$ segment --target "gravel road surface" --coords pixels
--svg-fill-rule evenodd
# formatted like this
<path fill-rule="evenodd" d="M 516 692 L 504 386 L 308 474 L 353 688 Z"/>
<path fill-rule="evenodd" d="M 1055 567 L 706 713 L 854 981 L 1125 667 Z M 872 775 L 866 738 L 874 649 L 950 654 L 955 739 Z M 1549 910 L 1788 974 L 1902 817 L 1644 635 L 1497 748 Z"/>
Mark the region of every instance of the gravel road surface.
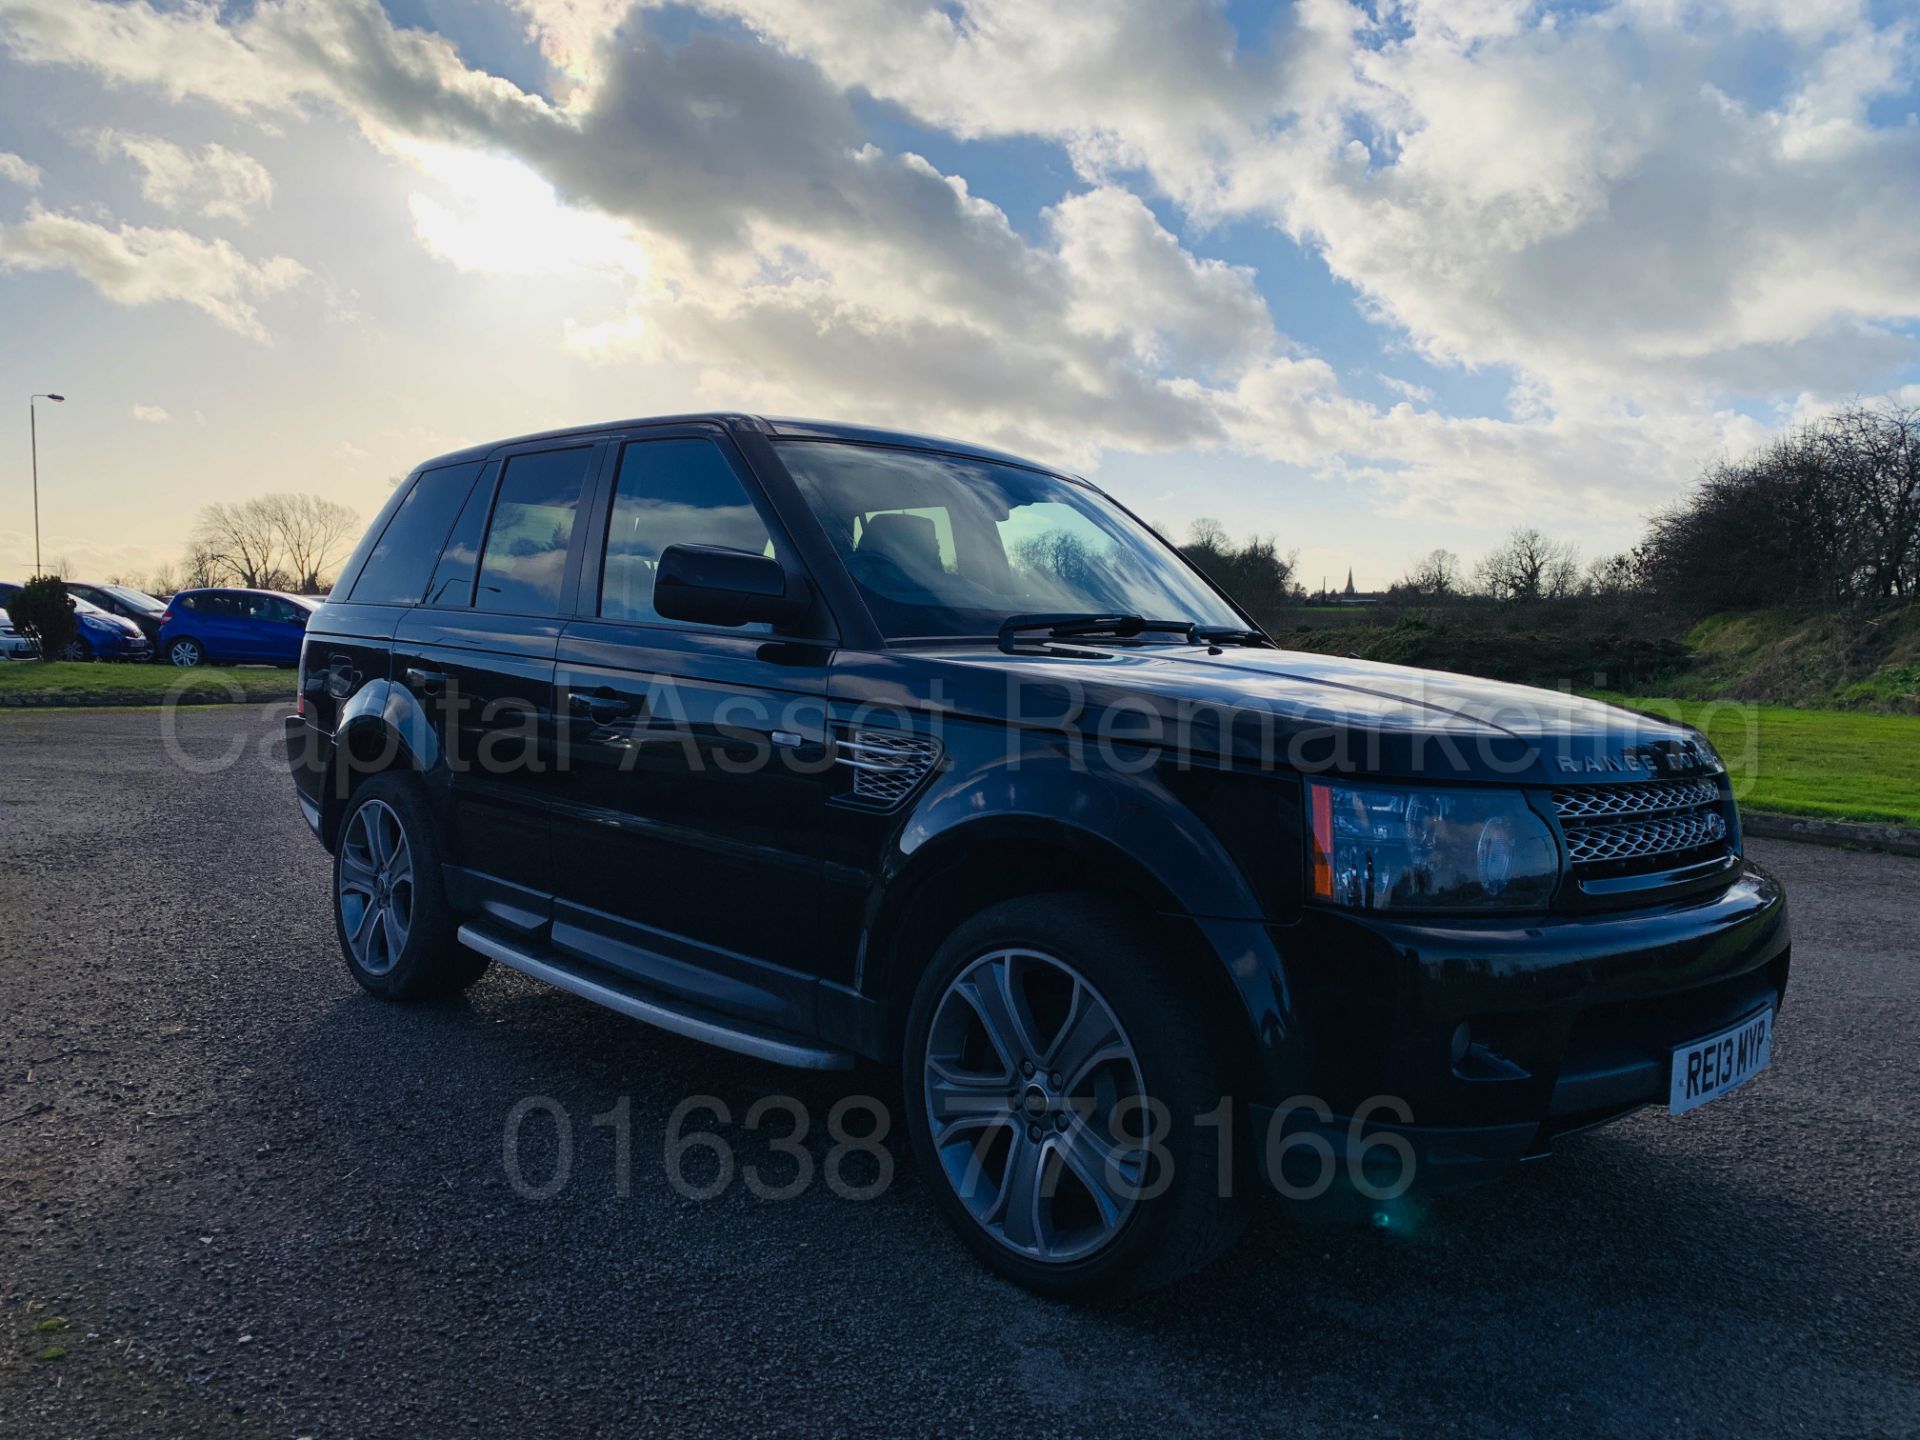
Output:
<path fill-rule="evenodd" d="M 497 968 L 458 1005 L 388 1007 L 359 993 L 339 960 L 327 903 L 328 860 L 304 828 L 272 752 L 278 707 L 0 714 L 0 1436 L 517 1436 L 541 1434 L 1068 1435 L 1913 1435 L 1920 1432 L 1920 861 L 1756 841 L 1793 897 L 1796 969 L 1768 1075 L 1683 1120 L 1645 1111 L 1488 1190 L 1403 1208 L 1384 1231 L 1263 1215 L 1229 1259 L 1181 1286 L 1121 1309 L 1073 1309 L 1033 1298 L 980 1271 L 941 1227 L 895 1125 L 890 1183 L 865 1202 L 834 1193 L 879 1179 L 875 1156 L 829 1138 L 828 1114 L 847 1095 L 897 1100 L 882 1074 L 800 1076 L 662 1035 Z M 670 1181 L 664 1144 L 675 1107 L 701 1094 L 726 1102 L 731 1124 L 697 1112 L 687 1129 L 721 1136 L 736 1170 L 714 1199 L 691 1199 Z M 772 1093 L 806 1107 L 812 1182 L 784 1201 L 752 1193 L 796 1180 L 784 1106 L 745 1122 L 750 1105 Z M 724 1181 L 710 1148 L 679 1157 L 689 1186 Z"/>

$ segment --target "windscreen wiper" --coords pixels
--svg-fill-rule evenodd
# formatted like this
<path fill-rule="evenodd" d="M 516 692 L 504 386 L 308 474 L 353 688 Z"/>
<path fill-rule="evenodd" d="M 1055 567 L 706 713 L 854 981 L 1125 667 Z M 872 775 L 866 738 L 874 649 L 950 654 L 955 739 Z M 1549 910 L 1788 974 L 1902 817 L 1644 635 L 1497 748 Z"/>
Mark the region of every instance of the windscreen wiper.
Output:
<path fill-rule="evenodd" d="M 1260 631 L 1223 626 L 1204 626 L 1196 623 L 1187 627 L 1186 633 L 1190 643 L 1213 646 L 1236 645 L 1255 647 L 1273 647 L 1273 642 Z"/>
<path fill-rule="evenodd" d="M 1022 614 L 1011 616 L 1000 625 L 998 633 L 1000 648 L 1007 651 L 1015 639 L 1024 634 L 1040 633 L 1050 638 L 1109 636 L 1126 639 L 1148 631 L 1187 634 L 1193 623 L 1183 620 L 1151 620 L 1141 616 L 1128 614 L 1059 613 L 1055 614 Z"/>

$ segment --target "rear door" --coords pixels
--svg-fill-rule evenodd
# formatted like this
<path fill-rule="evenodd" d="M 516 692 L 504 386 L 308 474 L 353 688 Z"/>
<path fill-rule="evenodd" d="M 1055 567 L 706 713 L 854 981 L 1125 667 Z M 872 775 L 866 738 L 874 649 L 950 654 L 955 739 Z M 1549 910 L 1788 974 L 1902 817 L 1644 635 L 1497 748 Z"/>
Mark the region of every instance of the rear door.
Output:
<path fill-rule="evenodd" d="M 406 614 L 394 635 L 393 680 L 413 694 L 432 721 L 439 750 L 435 772 L 444 783 L 456 891 L 496 920 L 523 931 L 545 924 L 554 878 L 547 813 L 555 781 L 554 659 L 564 614 L 572 608 L 582 546 L 582 513 L 604 446 L 591 440 L 521 445 L 493 456 L 449 537 L 423 603 Z"/>
<path fill-rule="evenodd" d="M 240 596 L 230 591 L 205 591 L 192 598 L 191 610 L 196 618 L 192 630 L 211 658 L 221 662 L 251 660 L 250 637 L 247 633 Z"/>
<path fill-rule="evenodd" d="M 276 597 L 252 591 L 239 591 L 232 594 L 231 599 L 237 618 L 230 622 L 235 636 L 234 646 L 239 657 L 249 661 L 272 661 L 276 627 L 272 618 Z"/>
<path fill-rule="evenodd" d="M 691 427 L 627 438 L 609 460 L 610 496 L 599 508 L 577 616 L 561 636 L 557 677 L 569 751 L 555 818 L 564 864 L 556 878 L 555 945 L 637 973 L 651 984 L 786 1027 L 810 1026 L 813 977 L 850 978 L 853 956 L 817 953 L 826 754 L 824 700 L 833 640 L 825 630 L 805 638 L 774 635 L 768 626 L 702 627 L 665 619 L 652 608 L 654 567 L 669 544 L 710 544 L 774 555 L 795 570 L 792 548 L 731 441 L 719 431 Z"/>

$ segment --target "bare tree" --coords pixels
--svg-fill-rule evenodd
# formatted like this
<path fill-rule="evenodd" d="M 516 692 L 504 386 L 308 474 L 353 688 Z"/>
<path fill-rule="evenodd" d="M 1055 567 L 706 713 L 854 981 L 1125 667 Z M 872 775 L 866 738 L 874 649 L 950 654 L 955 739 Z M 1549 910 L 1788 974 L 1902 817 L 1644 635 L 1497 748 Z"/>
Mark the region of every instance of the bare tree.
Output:
<path fill-rule="evenodd" d="M 1437 547 L 1415 564 L 1394 588 L 1426 597 L 1443 598 L 1459 593 L 1461 587 L 1460 558 L 1452 551 Z"/>
<path fill-rule="evenodd" d="M 322 577 L 330 573 L 345 557 L 355 537 L 358 516 L 348 507 L 314 494 L 277 494 L 260 498 L 263 506 L 278 530 L 280 551 L 294 588 L 310 592 L 319 590 Z"/>
<path fill-rule="evenodd" d="M 1587 566 L 1583 583 L 1586 592 L 1597 597 L 1612 597 L 1631 593 L 1641 588 L 1641 564 L 1639 556 L 1632 551 L 1597 558 Z"/>
<path fill-rule="evenodd" d="M 1522 602 L 1565 597 L 1576 591 L 1579 575 L 1577 551 L 1567 542 L 1552 539 L 1532 527 L 1517 527 L 1502 546 L 1483 559 L 1476 568 L 1476 578 L 1481 592 L 1497 600 Z"/>
<path fill-rule="evenodd" d="M 200 584 L 228 583 L 253 588 L 285 589 L 296 588 L 317 589 L 320 578 L 345 557 L 357 520 L 349 508 L 315 495 L 273 494 L 233 504 L 214 503 L 202 509 L 185 563 L 191 579 Z"/>
<path fill-rule="evenodd" d="M 190 541 L 182 561 L 179 588 L 192 588 L 219 585 L 226 577 L 223 561 L 213 549 L 197 539 Z"/>
<path fill-rule="evenodd" d="M 217 576 L 230 583 L 251 588 L 267 588 L 277 571 L 281 544 L 279 526 L 271 506 L 261 497 L 233 504 L 217 502 L 202 508 L 192 543 L 205 551 Z"/>

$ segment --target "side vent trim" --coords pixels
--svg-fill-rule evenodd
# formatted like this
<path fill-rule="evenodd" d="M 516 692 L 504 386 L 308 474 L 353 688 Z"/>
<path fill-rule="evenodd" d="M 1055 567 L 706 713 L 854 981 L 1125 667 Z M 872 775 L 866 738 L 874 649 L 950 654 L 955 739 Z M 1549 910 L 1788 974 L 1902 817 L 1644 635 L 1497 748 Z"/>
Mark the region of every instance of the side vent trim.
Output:
<path fill-rule="evenodd" d="M 869 727 L 835 726 L 834 762 L 851 772 L 851 787 L 837 799 L 844 803 L 885 811 L 901 805 L 937 766 L 942 754 L 938 740 L 910 732 Z"/>

